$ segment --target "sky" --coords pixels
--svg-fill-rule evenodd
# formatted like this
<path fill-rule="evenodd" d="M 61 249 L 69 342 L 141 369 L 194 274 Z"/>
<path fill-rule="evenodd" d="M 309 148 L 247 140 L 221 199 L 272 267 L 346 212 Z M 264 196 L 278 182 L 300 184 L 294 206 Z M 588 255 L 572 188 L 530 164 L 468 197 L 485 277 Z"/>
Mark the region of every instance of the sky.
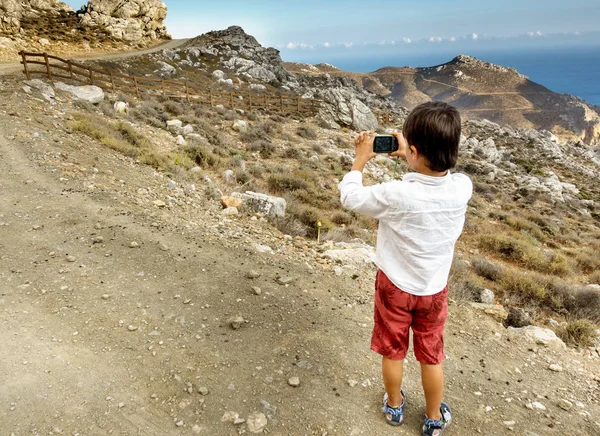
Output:
<path fill-rule="evenodd" d="M 402 53 L 407 59 L 421 53 L 451 52 L 455 54 L 486 50 L 522 50 L 534 47 L 569 47 L 600 46 L 600 0 L 590 0 L 373 0 L 367 1 L 345 0 L 305 0 L 301 1 L 263 0 L 223 0 L 217 1 L 167 0 L 168 14 L 166 25 L 173 38 L 188 38 L 213 30 L 224 29 L 231 25 L 240 25 L 263 45 L 278 48 L 284 60 L 313 63 L 366 55 L 383 58 Z M 67 1 L 76 10 L 84 1 Z"/>

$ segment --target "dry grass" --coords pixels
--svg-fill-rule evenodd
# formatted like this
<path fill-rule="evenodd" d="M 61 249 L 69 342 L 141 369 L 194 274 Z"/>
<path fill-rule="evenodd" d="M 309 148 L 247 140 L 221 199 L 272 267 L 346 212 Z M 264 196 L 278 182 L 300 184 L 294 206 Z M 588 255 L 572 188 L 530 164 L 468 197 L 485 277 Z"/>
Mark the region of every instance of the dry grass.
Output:
<path fill-rule="evenodd" d="M 588 347 L 593 345 L 596 340 L 596 326 L 590 321 L 583 319 L 579 319 L 567 323 L 565 327 L 558 328 L 556 332 L 559 337 L 566 343 L 581 347 Z"/>

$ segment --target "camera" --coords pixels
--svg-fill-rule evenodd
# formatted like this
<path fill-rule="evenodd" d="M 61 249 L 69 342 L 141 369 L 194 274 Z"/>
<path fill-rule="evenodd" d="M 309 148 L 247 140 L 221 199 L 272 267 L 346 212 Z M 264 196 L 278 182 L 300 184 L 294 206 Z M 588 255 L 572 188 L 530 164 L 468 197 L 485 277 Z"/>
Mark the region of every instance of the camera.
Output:
<path fill-rule="evenodd" d="M 396 137 L 392 135 L 378 135 L 374 138 L 373 149 L 373 153 L 391 153 L 397 151 L 399 147 L 398 141 Z"/>

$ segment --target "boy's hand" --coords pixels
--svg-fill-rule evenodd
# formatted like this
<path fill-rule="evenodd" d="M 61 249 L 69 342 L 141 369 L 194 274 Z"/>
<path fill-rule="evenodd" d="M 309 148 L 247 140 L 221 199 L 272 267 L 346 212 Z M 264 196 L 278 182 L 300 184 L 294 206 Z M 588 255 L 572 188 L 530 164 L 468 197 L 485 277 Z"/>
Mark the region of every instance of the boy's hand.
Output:
<path fill-rule="evenodd" d="M 398 150 L 389 154 L 390 157 L 399 157 L 403 159 L 404 160 L 406 160 L 406 155 L 408 148 L 408 144 L 406 140 L 401 132 L 394 132 L 390 133 L 397 138 L 399 146 Z"/>
<path fill-rule="evenodd" d="M 376 135 L 375 132 L 369 131 L 362 131 L 355 140 L 355 147 L 356 155 L 352 169 L 353 170 L 363 171 L 364 167 L 368 161 L 377 155 L 377 154 L 373 152 L 373 147 L 374 139 Z"/>

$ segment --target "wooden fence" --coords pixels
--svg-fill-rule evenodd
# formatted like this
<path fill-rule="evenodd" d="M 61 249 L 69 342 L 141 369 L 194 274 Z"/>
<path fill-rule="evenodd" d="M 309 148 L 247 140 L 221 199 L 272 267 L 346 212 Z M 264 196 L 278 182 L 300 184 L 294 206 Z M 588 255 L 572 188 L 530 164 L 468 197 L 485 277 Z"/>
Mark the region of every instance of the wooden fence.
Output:
<path fill-rule="evenodd" d="M 306 99 L 295 96 L 290 96 L 265 92 L 260 93 L 242 92 L 226 92 L 205 87 L 184 81 L 178 81 L 126 75 L 100 70 L 44 53 L 30 53 L 22 51 L 20 53 L 23 72 L 29 81 L 33 75 L 46 76 L 49 80 L 58 79 L 66 79 L 80 83 L 97 86 L 111 92 L 123 92 L 139 96 L 143 93 L 183 99 L 213 106 L 222 105 L 233 109 L 274 111 L 284 113 L 293 112 L 308 116 L 314 115 L 319 109 L 321 101 L 314 99 Z M 29 68 L 35 65 L 35 69 Z"/>

